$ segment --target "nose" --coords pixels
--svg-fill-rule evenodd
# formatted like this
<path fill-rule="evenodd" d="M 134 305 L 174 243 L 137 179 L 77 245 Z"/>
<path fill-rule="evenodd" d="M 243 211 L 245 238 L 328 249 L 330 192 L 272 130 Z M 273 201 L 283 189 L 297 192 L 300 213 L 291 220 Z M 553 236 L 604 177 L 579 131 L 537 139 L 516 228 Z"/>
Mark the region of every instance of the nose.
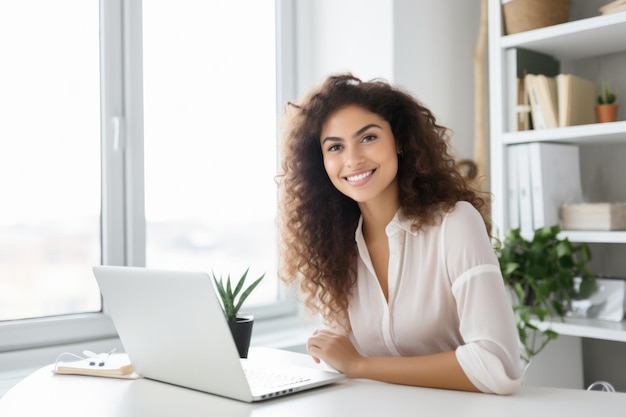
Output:
<path fill-rule="evenodd" d="M 358 145 L 356 146 L 347 146 L 344 154 L 345 158 L 344 162 L 346 166 L 350 167 L 354 167 L 360 165 L 365 159 L 363 154 Z"/>

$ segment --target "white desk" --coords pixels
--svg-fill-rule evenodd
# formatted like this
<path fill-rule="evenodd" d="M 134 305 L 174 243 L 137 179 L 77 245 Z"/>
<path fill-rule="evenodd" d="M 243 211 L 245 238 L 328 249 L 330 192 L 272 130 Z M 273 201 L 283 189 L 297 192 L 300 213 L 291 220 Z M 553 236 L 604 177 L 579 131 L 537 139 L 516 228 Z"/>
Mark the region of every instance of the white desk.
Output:
<path fill-rule="evenodd" d="M 523 387 L 513 396 L 501 396 L 402 386 L 364 380 L 346 380 L 334 385 L 254 404 L 244 403 L 145 379 L 129 380 L 51 374 L 52 365 L 37 371 L 19 383 L 0 399 L 0 416 L 13 417 L 53 416 L 76 417 L 121 417 L 198 416 L 275 417 L 392 416 L 476 416 L 485 417 L 544 416 L 593 417 L 626 415 L 626 394 L 529 387 Z M 276 353 L 262 349 L 253 349 L 250 355 L 264 355 L 269 359 L 314 365 L 308 356 L 287 352 Z"/>

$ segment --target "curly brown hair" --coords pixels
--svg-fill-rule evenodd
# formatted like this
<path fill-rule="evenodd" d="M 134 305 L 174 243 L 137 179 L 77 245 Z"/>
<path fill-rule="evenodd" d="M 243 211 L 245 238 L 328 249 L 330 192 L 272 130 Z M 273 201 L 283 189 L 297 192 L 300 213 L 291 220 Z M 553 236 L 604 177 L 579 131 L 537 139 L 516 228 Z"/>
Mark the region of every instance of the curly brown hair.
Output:
<path fill-rule="evenodd" d="M 411 95 L 381 80 L 364 82 L 348 73 L 330 76 L 297 104 L 288 103 L 283 129 L 282 172 L 278 177 L 280 189 L 281 268 L 280 278 L 288 284 L 300 278 L 300 291 L 306 306 L 313 312 L 320 312 L 327 322 L 343 321 L 347 310 L 351 291 L 356 281 L 356 256 L 355 233 L 360 215 L 358 204 L 340 192 L 334 187 L 325 171 L 320 141 L 322 126 L 329 116 L 337 110 L 354 104 L 380 116 L 388 122 L 400 151 L 398 166 L 399 201 L 402 214 L 411 219 L 415 230 L 439 223 L 443 213 L 452 209 L 458 201 L 469 201 L 482 215 L 489 235 L 491 226 L 484 198 L 466 182 L 456 169 L 449 142 L 448 130 L 438 124 L 433 114 Z"/>

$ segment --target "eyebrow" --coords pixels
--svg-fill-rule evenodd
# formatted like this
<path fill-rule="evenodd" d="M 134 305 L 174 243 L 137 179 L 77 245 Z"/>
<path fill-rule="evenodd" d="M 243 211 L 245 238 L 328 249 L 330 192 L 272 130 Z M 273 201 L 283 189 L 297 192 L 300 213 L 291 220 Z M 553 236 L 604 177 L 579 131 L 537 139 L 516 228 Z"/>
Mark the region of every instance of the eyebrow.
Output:
<path fill-rule="evenodd" d="M 374 123 L 371 123 L 361 128 L 353 134 L 353 137 L 356 137 L 360 135 L 369 129 L 373 127 L 375 127 L 381 129 L 383 128 L 379 125 Z M 327 137 L 322 140 L 322 144 L 323 144 L 328 141 L 340 141 L 343 139 L 339 137 L 328 136 L 330 137 Z"/>

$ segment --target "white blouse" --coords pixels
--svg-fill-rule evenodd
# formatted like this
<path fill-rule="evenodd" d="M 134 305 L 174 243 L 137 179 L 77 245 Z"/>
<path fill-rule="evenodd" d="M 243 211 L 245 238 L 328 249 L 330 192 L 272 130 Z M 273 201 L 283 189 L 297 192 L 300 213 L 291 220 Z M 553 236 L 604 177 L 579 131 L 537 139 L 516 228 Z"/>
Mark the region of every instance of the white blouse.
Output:
<path fill-rule="evenodd" d="M 411 230 L 411 222 L 397 213 L 386 229 L 389 242 L 388 303 L 377 280 L 362 232 L 362 217 L 355 235 L 359 254 L 357 273 L 358 278 L 350 303 L 348 314 L 351 330 L 350 337 L 359 353 L 369 356 L 419 356 L 454 350 L 460 365 L 472 383 L 480 390 L 487 393 L 508 394 L 513 392 L 521 380 L 519 345 L 512 308 L 504 286 L 497 257 L 486 232 L 483 220 L 477 210 L 468 202 L 459 202 L 452 211 L 445 215 L 441 224 L 415 232 Z"/>

